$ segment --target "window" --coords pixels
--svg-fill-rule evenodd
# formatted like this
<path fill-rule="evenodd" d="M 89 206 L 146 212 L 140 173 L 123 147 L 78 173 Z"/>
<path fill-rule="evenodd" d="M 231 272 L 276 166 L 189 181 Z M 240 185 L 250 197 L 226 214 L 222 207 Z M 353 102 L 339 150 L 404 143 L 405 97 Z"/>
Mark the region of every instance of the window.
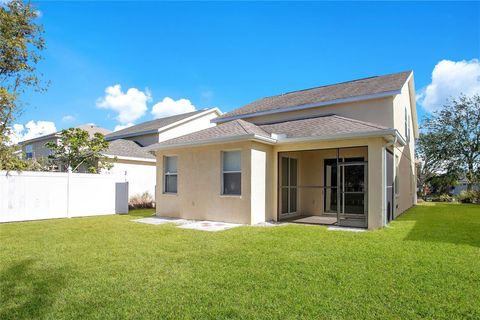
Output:
<path fill-rule="evenodd" d="M 175 156 L 165 156 L 164 159 L 164 192 L 167 193 L 177 193 L 177 180 L 178 176 L 177 169 L 177 157 Z"/>
<path fill-rule="evenodd" d="M 25 146 L 25 153 L 26 159 L 32 159 L 33 157 L 33 146 L 30 144 L 29 144 Z"/>
<path fill-rule="evenodd" d="M 410 116 L 409 116 L 407 107 L 405 107 L 405 137 L 408 142 L 410 139 Z"/>
<path fill-rule="evenodd" d="M 227 152 L 222 152 L 222 195 L 241 195 L 241 151 L 229 151 Z"/>

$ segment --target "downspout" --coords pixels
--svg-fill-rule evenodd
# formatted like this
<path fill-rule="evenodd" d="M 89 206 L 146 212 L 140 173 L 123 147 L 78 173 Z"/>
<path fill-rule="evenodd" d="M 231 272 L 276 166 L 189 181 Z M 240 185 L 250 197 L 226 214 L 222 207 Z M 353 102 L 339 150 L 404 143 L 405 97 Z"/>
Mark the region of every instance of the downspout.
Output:
<path fill-rule="evenodd" d="M 397 137 L 395 134 L 393 140 L 388 142 L 382 146 L 382 151 L 383 155 L 382 160 L 382 177 L 384 184 L 384 188 L 382 188 L 383 196 L 382 206 L 383 218 L 383 225 L 385 226 L 387 223 L 387 188 L 387 170 L 386 166 L 387 162 L 386 160 L 387 154 L 387 148 L 395 145 L 397 141 Z M 394 163 L 393 170 L 393 177 L 395 177 L 395 165 Z M 394 204 L 394 203 L 392 203 L 392 214 L 393 216 Z M 393 155 L 393 159 L 395 162 L 395 151 Z"/>

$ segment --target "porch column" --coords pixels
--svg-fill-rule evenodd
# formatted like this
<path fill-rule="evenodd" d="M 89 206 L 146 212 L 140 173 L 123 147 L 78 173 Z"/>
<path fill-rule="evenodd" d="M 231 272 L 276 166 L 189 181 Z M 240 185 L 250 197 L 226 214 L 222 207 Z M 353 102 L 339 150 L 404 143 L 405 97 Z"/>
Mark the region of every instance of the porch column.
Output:
<path fill-rule="evenodd" d="M 368 145 L 368 213 L 368 229 L 374 229 L 383 227 L 384 215 L 383 209 L 384 207 L 383 203 L 385 200 L 384 194 L 385 184 L 383 173 L 385 169 L 385 165 L 383 159 L 383 148 L 384 140 L 379 138 L 380 139 L 371 139 Z"/>

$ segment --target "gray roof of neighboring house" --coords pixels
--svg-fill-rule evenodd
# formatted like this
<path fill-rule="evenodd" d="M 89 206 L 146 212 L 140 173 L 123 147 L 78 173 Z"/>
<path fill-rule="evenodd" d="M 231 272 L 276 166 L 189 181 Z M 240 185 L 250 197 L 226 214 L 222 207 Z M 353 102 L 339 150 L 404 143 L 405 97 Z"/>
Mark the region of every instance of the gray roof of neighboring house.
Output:
<path fill-rule="evenodd" d="M 85 124 L 76 127 L 74 128 L 79 128 L 88 132 L 90 137 L 92 137 L 96 133 L 100 133 L 104 135 L 105 135 L 111 132 L 110 130 L 100 127 L 97 126 L 93 124 Z M 50 139 L 55 137 L 59 137 L 62 131 L 58 131 L 53 133 L 26 140 L 19 142 L 19 144 L 24 145 L 22 144 L 28 143 Z"/>
<path fill-rule="evenodd" d="M 100 133 L 104 135 L 106 135 L 110 133 L 111 131 L 107 129 L 100 127 L 97 126 L 93 124 L 84 124 L 86 125 L 82 125 L 75 127 L 78 128 L 79 128 L 88 132 L 90 136 L 92 136 L 96 133 Z"/>
<path fill-rule="evenodd" d="M 232 117 L 267 111 L 279 110 L 290 107 L 305 106 L 312 104 L 323 103 L 327 104 L 331 101 L 381 94 L 385 94 L 398 91 L 402 88 L 412 71 L 405 71 L 397 73 L 360 79 L 346 82 L 290 92 L 279 95 L 263 98 L 252 102 L 244 106 L 224 114 L 216 119 L 219 120 Z"/>
<path fill-rule="evenodd" d="M 109 148 L 104 154 L 113 156 L 138 158 L 155 159 L 155 156 L 133 141 L 124 139 L 119 139 L 109 142 Z"/>
<path fill-rule="evenodd" d="M 204 143 L 212 141 L 239 138 L 250 135 L 266 139 L 272 139 L 273 143 L 276 138 L 272 134 L 280 135 L 284 138 L 299 138 L 326 137 L 338 135 L 358 134 L 389 130 L 389 128 L 383 126 L 335 115 L 327 115 L 310 118 L 278 122 L 269 124 L 258 125 L 239 119 L 226 122 L 213 127 L 155 144 L 147 148 L 150 150 L 163 147 L 179 145 L 192 145 Z"/>
<path fill-rule="evenodd" d="M 200 113 L 207 110 L 196 110 L 196 111 L 180 114 L 168 117 L 161 118 L 145 122 L 113 132 L 105 136 L 106 140 L 113 140 L 122 137 L 139 135 L 144 133 L 154 131 L 166 126 L 182 120 Z"/>

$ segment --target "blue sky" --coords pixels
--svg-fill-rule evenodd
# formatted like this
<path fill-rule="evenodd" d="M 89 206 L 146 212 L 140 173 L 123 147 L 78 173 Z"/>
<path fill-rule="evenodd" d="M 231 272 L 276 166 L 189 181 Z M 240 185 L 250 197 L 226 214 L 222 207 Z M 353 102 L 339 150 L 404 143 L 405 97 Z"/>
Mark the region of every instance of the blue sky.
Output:
<path fill-rule="evenodd" d="M 417 94 L 429 86 L 433 93 L 421 100 L 431 106 L 450 90 L 480 90 L 480 48 L 480 4 L 455 2 L 361 3 L 271 3 L 230 3 L 88 2 L 35 2 L 42 15 L 38 21 L 44 25 L 47 50 L 39 67 L 51 84 L 47 92 L 26 94 L 23 100 L 29 104 L 16 123 L 24 125 L 31 120 L 53 122 L 57 129 L 90 122 L 112 130 L 115 126 L 141 122 L 159 116 L 193 108 L 219 107 L 223 111 L 228 111 L 261 97 L 289 91 L 410 69 L 414 70 Z M 439 78 L 432 83 L 432 71 L 442 60 L 449 60 L 438 68 Z M 110 88 L 111 97 L 103 101 L 106 88 L 115 85 L 122 87 Z M 418 103 L 419 114 L 426 115 L 423 106 Z M 449 89 L 450 83 L 458 83 L 457 87 Z M 163 101 L 156 109 L 152 115 L 153 106 Z"/>

